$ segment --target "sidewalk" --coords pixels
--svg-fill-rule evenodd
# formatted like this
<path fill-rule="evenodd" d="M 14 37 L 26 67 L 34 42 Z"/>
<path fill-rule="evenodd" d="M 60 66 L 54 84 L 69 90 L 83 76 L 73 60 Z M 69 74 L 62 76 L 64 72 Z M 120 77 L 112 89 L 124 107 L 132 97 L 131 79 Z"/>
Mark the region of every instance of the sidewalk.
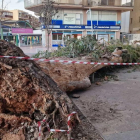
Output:
<path fill-rule="evenodd" d="M 20 47 L 26 55 L 30 56 L 30 57 L 34 55 L 40 51 L 46 51 L 47 49 L 47 48 L 40 46 L 30 46 L 26 47 L 22 46 L 23 47 Z"/>

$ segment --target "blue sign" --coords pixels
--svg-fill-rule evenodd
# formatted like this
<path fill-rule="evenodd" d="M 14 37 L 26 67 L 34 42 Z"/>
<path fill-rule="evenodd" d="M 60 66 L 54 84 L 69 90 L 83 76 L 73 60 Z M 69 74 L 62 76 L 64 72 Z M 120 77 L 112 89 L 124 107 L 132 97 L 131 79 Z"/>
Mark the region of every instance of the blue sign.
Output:
<path fill-rule="evenodd" d="M 50 25 L 50 27 L 49 25 L 50 29 L 91 29 L 91 27 L 92 26 L 84 25 Z M 111 30 L 113 29 L 116 30 L 114 29 L 119 30 L 121 29 L 121 26 L 103 26 L 93 25 L 93 28 L 92 29 L 111 29 Z M 45 25 L 42 25 L 42 29 L 45 29 Z"/>

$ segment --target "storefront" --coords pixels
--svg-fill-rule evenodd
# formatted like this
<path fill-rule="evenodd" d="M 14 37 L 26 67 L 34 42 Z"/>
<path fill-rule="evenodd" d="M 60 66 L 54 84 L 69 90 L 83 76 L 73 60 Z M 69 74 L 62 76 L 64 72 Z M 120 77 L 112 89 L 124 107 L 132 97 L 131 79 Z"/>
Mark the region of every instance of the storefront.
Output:
<path fill-rule="evenodd" d="M 77 25 L 55 25 L 53 26 L 52 37 L 52 47 L 64 46 L 64 38 L 66 37 L 71 38 L 75 38 L 79 39 L 83 36 L 90 35 L 94 35 L 97 40 L 101 40 L 102 39 L 106 41 L 107 42 L 111 40 L 117 39 L 116 38 L 116 32 L 119 32 L 121 28 L 121 26 L 96 26 L 94 25 L 92 29 L 92 32 L 91 30 L 91 26 Z"/>
<path fill-rule="evenodd" d="M 52 34 L 52 47 L 64 46 L 64 38 L 69 38 L 67 39 L 71 38 L 75 38 L 80 39 L 82 36 L 82 31 L 78 31 L 74 30 L 76 31 L 72 30 L 74 31 L 68 30 L 62 30 L 64 31 L 60 30 L 55 30 L 57 31 L 53 31 Z"/>

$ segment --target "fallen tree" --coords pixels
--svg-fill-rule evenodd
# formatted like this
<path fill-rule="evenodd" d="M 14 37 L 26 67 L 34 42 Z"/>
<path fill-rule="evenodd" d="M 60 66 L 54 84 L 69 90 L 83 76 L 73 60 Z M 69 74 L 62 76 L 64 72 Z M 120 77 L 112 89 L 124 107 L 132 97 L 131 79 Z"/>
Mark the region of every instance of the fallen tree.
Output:
<path fill-rule="evenodd" d="M 40 57 L 52 59 L 67 60 L 75 61 L 102 62 L 108 63 L 113 62 L 117 63 L 122 62 L 139 62 L 140 54 L 140 49 L 139 47 L 135 48 L 134 46 L 121 44 L 123 43 L 117 40 L 110 41 L 112 42 L 107 42 L 106 45 L 101 44 L 100 41 L 96 41 L 93 36 L 89 36 L 79 39 L 72 38 L 70 39 L 64 38 L 66 47 L 61 47 L 56 51 L 51 53 L 46 51 L 47 52 L 40 52 L 33 57 Z M 104 65 L 96 65 L 74 64 L 58 63 L 40 62 L 38 63 L 44 72 L 52 77 L 52 79 L 56 82 L 60 89 L 66 92 L 70 92 L 76 90 L 80 90 L 85 89 L 91 86 L 91 82 L 89 78 L 91 74 L 95 73 L 98 70 L 106 66 Z"/>
<path fill-rule="evenodd" d="M 69 133 L 63 132 L 64 133 L 59 132 L 51 134 L 48 129 L 46 123 L 42 123 L 41 136 L 43 140 L 57 139 L 64 140 L 70 140 L 72 137 L 76 140 L 82 139 L 85 140 L 104 140 L 99 133 L 90 123 L 83 115 L 80 111 L 75 105 L 63 91 L 72 91 L 76 89 L 82 89 L 90 86 L 90 82 L 88 78 L 90 74 L 105 66 L 101 65 L 82 65 L 74 64 L 66 65 L 59 63 L 51 64 L 53 63 L 37 63 L 32 61 L 26 60 L 11 59 L 5 58 L 0 58 L 0 123 L 0 139 L 5 140 L 31 140 L 38 139 L 39 135 L 39 128 L 36 122 L 42 121 L 45 117 L 45 121 L 49 123 L 50 128 L 57 129 L 68 130 L 67 125 L 67 119 L 70 113 L 76 111 L 79 116 L 73 115 L 70 120 L 70 124 L 69 124 L 72 129 Z M 12 44 L 10 44 L 4 41 L 0 40 L 0 55 L 11 56 L 26 56 L 19 48 Z M 105 62 L 122 62 L 122 57 L 120 56 L 124 50 L 121 48 L 117 48 L 112 55 L 105 54 L 101 57 L 100 61 Z M 94 61 L 89 57 L 79 57 L 83 61 Z M 76 58 L 72 60 L 80 60 Z"/>
<path fill-rule="evenodd" d="M 70 92 L 76 90 L 80 90 L 88 88 L 91 86 L 91 82 L 89 78 L 91 74 L 95 73 L 98 70 L 104 67 L 106 67 L 105 65 L 101 65 L 77 64 L 73 64 L 57 63 L 39 62 L 37 62 L 45 73 L 51 76 L 54 81 L 56 82 L 60 89 L 66 92 Z M 104 55 L 100 58 L 99 62 L 103 62 L 107 63 L 112 62 L 119 63 L 123 62 L 123 60 L 121 56 L 124 51 L 126 54 L 126 50 L 124 50 L 121 48 L 117 48 L 113 53 L 109 55 L 109 54 Z M 62 58 L 56 58 L 61 60 L 62 59 L 76 61 L 95 62 L 92 57 L 82 57 L 78 59 L 72 59 L 64 57 L 65 58 L 61 57 Z"/>
<path fill-rule="evenodd" d="M 69 140 L 73 137 L 76 140 L 82 139 L 85 140 L 103 140 L 99 133 L 97 131 L 89 122 L 69 98 L 66 93 L 62 92 L 58 87 L 56 83 L 52 80 L 50 76 L 44 73 L 41 69 L 35 62 L 31 61 L 20 60 L 16 59 L 0 58 L 0 119 L 0 139 L 5 140 L 33 140 L 38 139 L 38 127 L 37 122 L 41 121 L 45 118 L 46 122 L 49 122 L 50 128 L 68 130 L 67 121 L 68 116 L 71 112 L 76 111 L 79 116 L 79 120 L 76 114 L 72 116 L 69 124 L 72 129 L 69 134 L 65 133 L 56 133 L 50 134 L 45 123 L 42 124 L 41 135 L 41 139 L 45 140 L 54 139 L 65 140 Z M 19 48 L 12 44 L 10 44 L 4 41 L 0 40 L 0 55 L 21 56 L 25 56 L 23 52 Z"/>

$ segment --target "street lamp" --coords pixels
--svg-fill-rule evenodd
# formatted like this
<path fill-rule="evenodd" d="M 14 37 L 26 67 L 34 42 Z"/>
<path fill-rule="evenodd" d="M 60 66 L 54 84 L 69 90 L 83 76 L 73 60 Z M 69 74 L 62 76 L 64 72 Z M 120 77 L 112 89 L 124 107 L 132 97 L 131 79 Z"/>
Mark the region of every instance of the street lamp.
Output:
<path fill-rule="evenodd" d="M 92 36 L 93 34 L 93 28 L 92 17 L 91 8 L 89 8 L 89 11 L 88 9 L 86 13 L 88 14 L 90 11 L 90 15 L 91 25 Z"/>

